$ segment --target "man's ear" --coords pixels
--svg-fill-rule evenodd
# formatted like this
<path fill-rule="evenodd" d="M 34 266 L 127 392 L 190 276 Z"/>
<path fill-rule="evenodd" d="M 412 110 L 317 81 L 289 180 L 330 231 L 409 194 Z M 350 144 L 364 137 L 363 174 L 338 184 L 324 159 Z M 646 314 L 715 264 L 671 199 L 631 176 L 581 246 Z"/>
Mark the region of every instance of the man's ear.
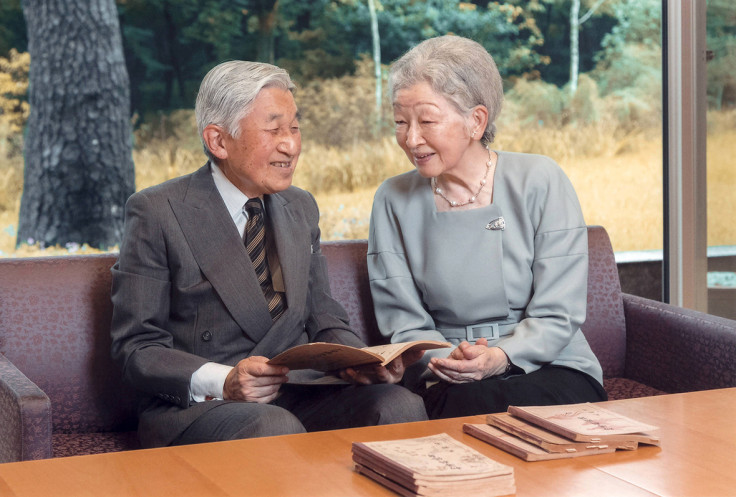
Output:
<path fill-rule="evenodd" d="M 227 134 L 223 128 L 214 124 L 208 124 L 203 131 L 203 141 L 212 155 L 221 160 L 227 159 L 228 153 L 225 141 Z"/>

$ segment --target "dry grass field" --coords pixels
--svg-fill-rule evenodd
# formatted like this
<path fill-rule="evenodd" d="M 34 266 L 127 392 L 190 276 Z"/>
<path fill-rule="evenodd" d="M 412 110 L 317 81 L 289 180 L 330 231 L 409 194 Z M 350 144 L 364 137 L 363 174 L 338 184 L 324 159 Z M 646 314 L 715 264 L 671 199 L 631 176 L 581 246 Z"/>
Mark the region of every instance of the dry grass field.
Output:
<path fill-rule="evenodd" d="M 628 133 L 617 138 L 601 126 L 585 128 L 543 128 L 533 131 L 508 126 L 501 129 L 495 147 L 502 150 L 542 153 L 557 160 L 569 176 L 580 198 L 586 223 L 606 226 L 616 251 L 644 250 L 662 248 L 662 171 L 661 135 L 658 131 Z M 337 148 L 313 144 L 305 135 L 304 147 L 293 184 L 314 192 L 321 209 L 321 226 L 324 240 L 366 238 L 373 193 L 383 179 L 408 170 L 411 166 L 391 137 Z M 736 225 L 730 221 L 736 206 L 736 111 L 709 114 L 708 162 L 709 208 L 708 235 L 709 245 L 736 245 Z M 196 141 L 168 138 L 148 141 L 145 147 L 134 151 L 137 189 L 141 189 L 194 170 L 204 162 Z M 22 182 L 22 159 L 17 156 L 6 160 L 0 171 L 0 256 L 39 255 L 39 247 L 26 247 L 16 251 L 14 245 Z M 45 250 L 44 254 L 69 253 L 70 247 Z M 88 248 L 73 246 L 70 251 L 85 252 Z M 0 157 L 7 157 L 4 151 L 0 149 Z"/>
<path fill-rule="evenodd" d="M 545 133 L 539 132 L 536 143 L 520 147 L 523 152 L 540 152 L 555 158 L 570 178 L 579 197 L 587 223 L 606 227 L 616 251 L 649 250 L 662 248 L 662 148 L 661 135 L 657 133 L 630 136 L 616 144 L 603 147 L 602 154 L 585 156 L 548 150 L 563 141 L 575 142 L 575 137 L 571 136 L 566 140 L 558 140 L 555 132 Z M 730 221 L 731 213 L 736 212 L 736 113 L 729 113 L 712 119 L 708 142 L 708 245 L 736 245 L 736 225 Z M 377 184 L 347 192 L 326 192 L 315 189 L 322 214 L 321 226 L 324 239 L 367 238 L 371 203 Z M 388 140 L 391 147 L 381 146 L 382 154 L 372 157 L 369 162 L 382 164 L 395 175 L 412 167 L 395 144 Z M 319 166 L 314 162 L 320 155 L 307 152 L 301 165 L 305 169 L 310 170 Z M 353 155 L 344 152 L 345 166 L 367 160 L 356 150 Z M 318 184 L 305 180 L 305 172 L 299 171 L 295 180 L 296 184 L 314 188 Z M 504 140 L 500 137 L 498 145 L 501 150 L 518 151 L 512 140 Z M 544 147 L 544 141 L 555 145 Z M 577 140 L 587 140 L 584 136 Z"/>

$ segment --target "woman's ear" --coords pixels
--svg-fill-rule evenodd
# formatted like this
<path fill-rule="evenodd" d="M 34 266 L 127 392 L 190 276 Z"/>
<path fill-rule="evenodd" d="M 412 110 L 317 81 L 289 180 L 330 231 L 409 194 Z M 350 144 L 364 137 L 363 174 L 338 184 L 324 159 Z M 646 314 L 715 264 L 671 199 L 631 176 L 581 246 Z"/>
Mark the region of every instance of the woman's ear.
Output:
<path fill-rule="evenodd" d="M 480 140 L 483 136 L 485 132 L 488 122 L 488 111 L 486 107 L 482 105 L 478 105 L 472 109 L 470 117 L 471 117 L 471 121 L 473 133 L 473 138 Z"/>
<path fill-rule="evenodd" d="M 226 143 L 227 134 L 223 128 L 214 124 L 208 124 L 203 131 L 203 141 L 212 155 L 221 160 L 227 159 L 228 155 Z"/>

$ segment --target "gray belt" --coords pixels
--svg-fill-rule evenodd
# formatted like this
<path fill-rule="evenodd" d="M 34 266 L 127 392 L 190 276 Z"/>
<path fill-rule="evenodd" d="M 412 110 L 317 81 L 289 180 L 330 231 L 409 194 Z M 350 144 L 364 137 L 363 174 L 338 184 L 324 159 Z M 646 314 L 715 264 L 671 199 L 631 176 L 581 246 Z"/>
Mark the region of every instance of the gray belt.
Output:
<path fill-rule="evenodd" d="M 481 323 L 467 326 L 463 328 L 438 328 L 444 337 L 450 339 L 458 339 L 465 340 L 472 343 L 481 338 L 485 338 L 489 341 L 496 340 L 501 336 L 506 335 L 519 323 L 507 323 L 501 324 L 494 322 L 487 323 Z"/>

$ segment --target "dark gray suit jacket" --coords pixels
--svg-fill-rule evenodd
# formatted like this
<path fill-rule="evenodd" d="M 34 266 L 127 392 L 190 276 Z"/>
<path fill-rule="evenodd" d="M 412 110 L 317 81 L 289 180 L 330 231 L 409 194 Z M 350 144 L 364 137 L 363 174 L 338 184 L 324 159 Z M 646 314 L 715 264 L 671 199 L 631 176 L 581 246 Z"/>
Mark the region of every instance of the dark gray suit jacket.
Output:
<path fill-rule="evenodd" d="M 270 357 L 294 345 L 315 341 L 337 342 L 358 346 L 364 345 L 350 329 L 345 311 L 330 295 L 325 260 L 320 251 L 319 213 L 316 203 L 309 193 L 294 187 L 264 198 L 269 228 L 273 235 L 286 290 L 287 311 L 273 324 L 264 297 L 238 231 L 215 185 L 208 164 L 194 173 L 139 192 L 130 197 L 126 205 L 125 231 L 118 261 L 112 268 L 113 282 L 112 356 L 122 369 L 124 378 L 143 395 L 139 423 L 139 436 L 144 446 L 167 446 L 199 416 L 220 402 L 189 403 L 189 385 L 192 374 L 207 361 L 233 365 L 247 356 L 258 355 Z"/>

